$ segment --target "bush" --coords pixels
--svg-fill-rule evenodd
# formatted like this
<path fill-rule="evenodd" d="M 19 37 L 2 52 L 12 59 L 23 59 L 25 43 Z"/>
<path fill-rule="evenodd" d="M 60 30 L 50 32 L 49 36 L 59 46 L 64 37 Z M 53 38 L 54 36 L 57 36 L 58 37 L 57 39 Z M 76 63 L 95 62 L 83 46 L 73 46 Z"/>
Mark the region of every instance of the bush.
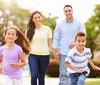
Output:
<path fill-rule="evenodd" d="M 50 59 L 50 61 L 46 74 L 50 77 L 58 77 L 59 75 L 59 64 L 57 63 L 60 63 L 56 60 L 52 59 Z"/>

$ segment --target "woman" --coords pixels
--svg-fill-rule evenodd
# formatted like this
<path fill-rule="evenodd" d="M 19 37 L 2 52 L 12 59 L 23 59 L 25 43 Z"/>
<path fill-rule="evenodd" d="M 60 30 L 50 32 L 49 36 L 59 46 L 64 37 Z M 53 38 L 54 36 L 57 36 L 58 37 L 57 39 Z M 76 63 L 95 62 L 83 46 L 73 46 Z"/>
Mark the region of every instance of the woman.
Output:
<path fill-rule="evenodd" d="M 51 30 L 48 26 L 42 25 L 42 16 L 40 12 L 38 11 L 34 11 L 31 16 L 29 20 L 27 28 L 26 35 L 30 42 L 31 47 L 31 51 L 29 57 L 28 56 L 29 65 L 31 76 L 31 85 L 37 85 L 37 80 L 38 78 L 39 85 L 45 85 L 45 80 L 44 80 L 47 67 L 48 67 L 49 61 L 49 49 L 51 49 L 52 39 L 52 34 Z"/>

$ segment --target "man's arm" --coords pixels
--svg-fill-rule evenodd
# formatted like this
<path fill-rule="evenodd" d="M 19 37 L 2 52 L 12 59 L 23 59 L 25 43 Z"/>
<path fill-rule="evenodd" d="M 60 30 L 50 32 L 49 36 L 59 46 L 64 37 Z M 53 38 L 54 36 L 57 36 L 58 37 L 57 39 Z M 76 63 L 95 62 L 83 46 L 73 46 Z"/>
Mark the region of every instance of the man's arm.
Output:
<path fill-rule="evenodd" d="M 58 25 L 57 24 L 54 32 L 53 43 L 52 45 L 53 55 L 55 59 L 58 59 L 60 55 L 59 54 L 57 51 L 58 47 L 59 47 L 60 37 L 60 30 Z"/>

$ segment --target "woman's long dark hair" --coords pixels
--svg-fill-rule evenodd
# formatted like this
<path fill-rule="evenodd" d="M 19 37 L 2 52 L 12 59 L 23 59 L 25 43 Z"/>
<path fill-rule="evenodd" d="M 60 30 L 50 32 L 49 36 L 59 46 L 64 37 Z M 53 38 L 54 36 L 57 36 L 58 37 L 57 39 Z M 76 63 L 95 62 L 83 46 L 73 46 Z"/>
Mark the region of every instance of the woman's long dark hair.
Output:
<path fill-rule="evenodd" d="M 34 11 L 31 15 L 28 23 L 27 28 L 26 34 L 27 38 L 31 41 L 34 35 L 35 31 L 35 26 L 36 28 L 35 24 L 32 19 L 33 19 L 33 16 L 38 13 L 39 14 L 41 15 L 42 14 L 38 11 Z"/>
<path fill-rule="evenodd" d="M 5 30 L 3 35 L 5 36 L 7 32 L 8 29 L 15 29 L 16 31 L 16 36 L 18 36 L 18 37 L 15 41 L 15 43 L 22 47 L 23 50 L 25 54 L 29 54 L 30 50 L 30 46 L 27 39 L 19 29 L 17 26 L 11 26 L 9 27 Z M 6 43 L 6 42 L 5 41 L 5 43 Z"/>

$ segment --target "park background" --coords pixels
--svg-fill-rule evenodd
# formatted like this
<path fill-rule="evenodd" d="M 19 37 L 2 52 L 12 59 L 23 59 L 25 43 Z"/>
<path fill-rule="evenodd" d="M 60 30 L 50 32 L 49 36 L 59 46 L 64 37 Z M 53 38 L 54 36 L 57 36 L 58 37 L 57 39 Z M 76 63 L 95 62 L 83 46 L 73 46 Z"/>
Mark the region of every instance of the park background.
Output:
<path fill-rule="evenodd" d="M 35 10 L 39 10 L 43 15 L 43 23 L 44 25 L 48 25 L 52 30 L 53 33 L 55 28 L 56 23 L 63 19 L 64 18 L 63 9 L 64 5 L 68 4 L 72 5 L 75 18 L 76 18 L 85 24 L 86 29 L 87 33 L 87 43 L 86 47 L 89 47 L 91 49 L 92 55 L 92 59 L 95 64 L 99 66 L 100 66 L 100 1 L 98 0 L 93 1 L 95 2 L 83 0 L 50 0 L 30 0 L 0 0 L 0 40 L 2 40 L 3 34 L 4 29 L 8 26 L 11 25 L 17 25 L 24 34 L 27 27 L 27 24 L 31 13 Z M 46 77 L 52 78 L 53 77 L 57 77 L 58 79 L 59 73 L 59 60 L 54 60 L 52 54 L 51 52 L 51 54 L 50 63 L 48 69 L 46 73 Z M 100 78 L 100 73 L 99 71 L 95 71 L 89 66 L 91 70 L 91 72 L 88 78 Z M 23 68 L 24 76 L 28 76 L 30 75 L 28 65 Z M 98 85 L 100 84 L 95 84 Z M 0 44 L 2 44 L 1 42 Z"/>

